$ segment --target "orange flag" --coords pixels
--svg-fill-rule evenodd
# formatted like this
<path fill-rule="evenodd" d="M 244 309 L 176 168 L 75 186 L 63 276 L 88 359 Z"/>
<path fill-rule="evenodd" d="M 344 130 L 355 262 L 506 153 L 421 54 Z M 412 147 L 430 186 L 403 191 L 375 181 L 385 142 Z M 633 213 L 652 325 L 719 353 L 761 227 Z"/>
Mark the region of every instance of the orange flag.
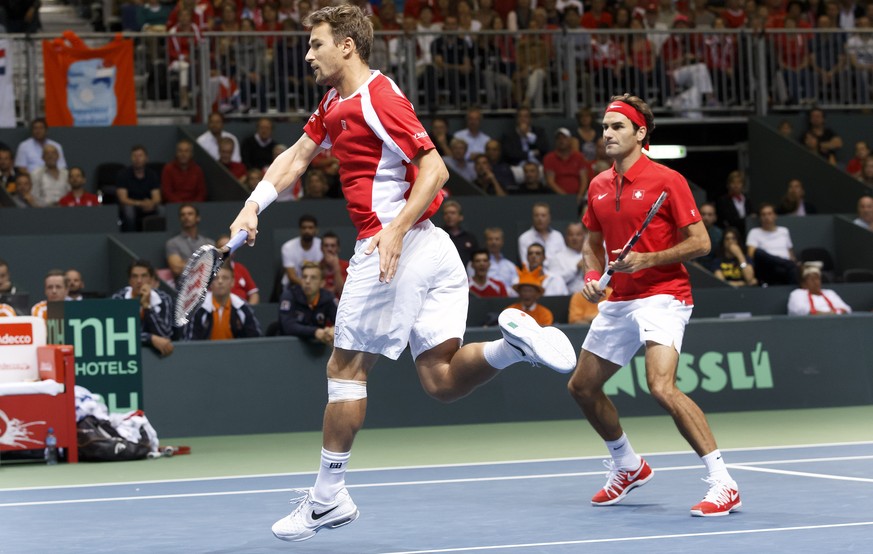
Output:
<path fill-rule="evenodd" d="M 45 72 L 45 103 L 46 119 L 49 126 L 90 126 L 137 125 L 133 59 L 133 41 L 116 35 L 114 40 L 103 46 L 90 48 L 73 31 L 65 31 L 62 38 L 43 41 L 43 53 Z"/>

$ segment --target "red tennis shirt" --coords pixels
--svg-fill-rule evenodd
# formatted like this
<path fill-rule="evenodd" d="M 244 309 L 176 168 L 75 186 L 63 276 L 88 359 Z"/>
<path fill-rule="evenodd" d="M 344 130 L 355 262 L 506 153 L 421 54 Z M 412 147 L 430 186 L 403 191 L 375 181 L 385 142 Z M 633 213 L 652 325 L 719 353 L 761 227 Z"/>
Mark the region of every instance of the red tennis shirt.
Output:
<path fill-rule="evenodd" d="M 335 88 L 331 89 L 324 97 L 304 128 L 306 134 L 324 149 L 332 148 L 332 155 L 339 160 L 339 175 L 351 220 L 358 230 L 358 240 L 371 237 L 392 221 L 405 205 L 418 174 L 418 169 L 412 162 L 419 152 L 433 149 L 434 145 L 418 119 L 410 102 L 391 79 L 374 70 L 367 82 L 347 98 L 341 98 Z M 444 195 L 438 194 L 418 221 L 429 219 L 439 208 Z"/>
<path fill-rule="evenodd" d="M 610 262 L 618 256 L 611 251 L 622 249 L 643 222 L 647 213 L 662 191 L 668 191 L 668 197 L 633 249 L 637 252 L 655 252 L 669 249 L 683 240 L 680 229 L 701 220 L 687 181 L 677 172 L 653 161 L 643 154 L 622 179 L 613 168 L 597 175 L 590 184 L 588 192 L 589 207 L 582 222 L 592 231 L 602 233 Z M 622 301 L 643 298 L 660 294 L 668 294 L 687 304 L 693 304 L 688 273 L 681 262 L 648 268 L 631 274 L 615 272 L 610 285 L 614 288 L 610 301 Z"/>

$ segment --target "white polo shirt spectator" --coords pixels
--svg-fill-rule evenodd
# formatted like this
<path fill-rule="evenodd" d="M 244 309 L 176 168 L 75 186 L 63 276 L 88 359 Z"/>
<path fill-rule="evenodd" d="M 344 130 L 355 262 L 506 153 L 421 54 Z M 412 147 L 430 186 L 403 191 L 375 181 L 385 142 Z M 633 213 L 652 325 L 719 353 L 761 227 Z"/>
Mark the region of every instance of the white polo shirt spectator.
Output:
<path fill-rule="evenodd" d="M 65 169 L 67 166 L 62 147 L 59 143 L 50 139 L 46 139 L 42 142 L 37 141 L 31 137 L 20 143 L 17 150 L 14 163 L 15 167 L 25 167 L 30 174 L 36 169 L 45 165 L 43 158 L 43 147 L 48 144 L 57 148 L 59 157 L 57 164 L 59 168 Z"/>

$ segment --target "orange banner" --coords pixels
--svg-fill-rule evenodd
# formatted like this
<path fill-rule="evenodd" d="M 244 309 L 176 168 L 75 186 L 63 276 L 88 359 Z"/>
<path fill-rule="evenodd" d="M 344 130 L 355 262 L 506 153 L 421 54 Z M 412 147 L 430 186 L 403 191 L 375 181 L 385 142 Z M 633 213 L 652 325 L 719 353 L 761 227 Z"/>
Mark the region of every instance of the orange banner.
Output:
<path fill-rule="evenodd" d="M 45 72 L 45 105 L 46 119 L 49 126 L 91 126 L 136 125 L 137 121 L 134 79 L 133 42 L 118 35 L 108 44 L 94 48 L 88 47 L 73 31 L 65 31 L 62 38 L 43 41 L 43 53 Z"/>

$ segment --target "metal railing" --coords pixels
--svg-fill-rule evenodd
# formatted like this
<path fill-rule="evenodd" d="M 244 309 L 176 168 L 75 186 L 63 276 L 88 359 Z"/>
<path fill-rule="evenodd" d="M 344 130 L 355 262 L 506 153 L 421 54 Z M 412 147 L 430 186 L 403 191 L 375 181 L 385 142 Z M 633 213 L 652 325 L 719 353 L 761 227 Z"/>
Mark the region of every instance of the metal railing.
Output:
<path fill-rule="evenodd" d="M 733 117 L 801 109 L 814 104 L 826 109 L 873 109 L 873 29 L 848 33 L 838 30 L 684 30 L 582 30 L 516 31 L 512 32 L 482 31 L 472 35 L 460 32 L 404 34 L 400 31 L 377 32 L 369 63 L 393 78 L 421 113 L 461 114 L 470 104 L 510 114 L 521 105 L 529 105 L 536 113 L 571 116 L 580 106 L 603 106 L 612 95 L 630 91 L 645 98 L 657 114 L 696 119 L 709 115 Z M 125 33 L 135 44 L 135 83 L 139 116 L 199 118 L 217 108 L 231 117 L 276 116 L 308 116 L 325 92 L 313 80 L 306 60 L 308 33 L 226 33 L 197 34 Z M 6 35 L 12 55 L 17 119 L 22 122 L 42 114 L 42 41 L 51 35 Z M 105 44 L 112 36 L 95 33 L 81 36 L 90 44 Z"/>

